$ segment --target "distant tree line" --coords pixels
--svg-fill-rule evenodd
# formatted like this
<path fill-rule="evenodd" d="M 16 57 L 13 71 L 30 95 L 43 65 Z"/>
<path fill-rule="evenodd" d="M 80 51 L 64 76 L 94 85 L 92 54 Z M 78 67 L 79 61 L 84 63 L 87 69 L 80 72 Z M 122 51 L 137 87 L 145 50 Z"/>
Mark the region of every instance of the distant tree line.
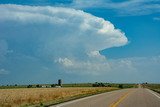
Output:
<path fill-rule="evenodd" d="M 114 87 L 114 85 L 106 83 L 103 83 L 99 82 L 101 83 L 95 82 L 96 83 L 92 84 L 92 87 L 112 87 L 113 86 L 113 87 L 124 88 L 124 85 L 123 84 L 119 84 L 115 85 Z"/>
<path fill-rule="evenodd" d="M 38 85 L 27 85 L 27 88 L 46 88 L 49 87 L 47 88 L 52 87 L 56 87 L 58 85 L 56 84 L 46 85 L 42 85 L 36 84 Z"/>
<path fill-rule="evenodd" d="M 105 87 L 105 84 L 103 83 L 94 82 L 96 83 L 92 84 L 93 87 Z"/>

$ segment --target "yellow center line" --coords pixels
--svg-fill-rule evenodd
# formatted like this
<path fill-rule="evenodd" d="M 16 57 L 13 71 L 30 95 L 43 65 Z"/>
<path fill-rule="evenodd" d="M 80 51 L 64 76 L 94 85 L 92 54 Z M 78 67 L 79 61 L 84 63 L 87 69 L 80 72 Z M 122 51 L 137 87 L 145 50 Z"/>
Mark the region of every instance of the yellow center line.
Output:
<path fill-rule="evenodd" d="M 115 102 L 110 105 L 109 107 L 115 107 L 125 99 L 125 98 L 132 92 L 130 91 L 126 93 L 122 96 Z"/>

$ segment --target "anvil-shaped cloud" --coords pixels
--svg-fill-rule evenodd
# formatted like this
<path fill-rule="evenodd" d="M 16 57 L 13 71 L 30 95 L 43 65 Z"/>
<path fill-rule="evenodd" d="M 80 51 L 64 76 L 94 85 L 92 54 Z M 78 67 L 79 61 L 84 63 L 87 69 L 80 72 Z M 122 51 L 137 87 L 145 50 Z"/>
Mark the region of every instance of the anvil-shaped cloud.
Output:
<path fill-rule="evenodd" d="M 113 24 L 103 19 L 82 11 L 68 8 L 53 7 L 47 6 L 33 6 L 11 5 L 0 5 L 0 44 L 3 44 L 0 47 L 0 57 L 4 59 L 3 61 L 0 61 L 1 65 L 0 67 L 4 67 L 5 63 L 7 62 L 11 64 L 17 60 L 21 62 L 19 66 L 23 64 L 27 65 L 28 63 L 32 63 L 33 67 L 41 66 L 44 62 L 51 63 L 55 66 L 62 67 L 64 71 L 97 74 L 98 71 L 104 71 L 109 68 L 108 62 L 104 56 L 99 53 L 99 51 L 105 49 L 113 47 L 117 47 L 125 45 L 128 41 L 124 33 L 120 30 L 115 28 Z M 33 63 L 36 59 L 37 64 Z M 9 70 L 14 72 L 13 68 Z M 23 66 L 24 69 L 28 66 Z M 41 64 L 37 65 L 40 62 Z"/>

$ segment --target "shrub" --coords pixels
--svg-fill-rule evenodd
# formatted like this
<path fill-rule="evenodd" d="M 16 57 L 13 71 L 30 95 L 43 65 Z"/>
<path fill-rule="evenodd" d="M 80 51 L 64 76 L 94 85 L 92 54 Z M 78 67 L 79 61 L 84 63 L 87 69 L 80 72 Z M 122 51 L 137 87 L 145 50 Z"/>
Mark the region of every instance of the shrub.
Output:
<path fill-rule="evenodd" d="M 106 86 L 102 83 L 99 83 L 97 82 L 91 85 L 94 87 L 104 87 Z"/>
<path fill-rule="evenodd" d="M 108 87 L 111 87 L 110 83 L 109 85 L 108 83 Z"/>
<path fill-rule="evenodd" d="M 57 85 L 53 84 L 52 83 L 51 87 L 55 87 Z"/>
<path fill-rule="evenodd" d="M 38 88 L 42 87 L 38 84 L 35 86 Z"/>
<path fill-rule="evenodd" d="M 123 88 L 123 84 L 119 84 L 118 88 Z"/>
<path fill-rule="evenodd" d="M 27 88 L 31 88 L 32 86 L 33 85 L 28 85 Z"/>

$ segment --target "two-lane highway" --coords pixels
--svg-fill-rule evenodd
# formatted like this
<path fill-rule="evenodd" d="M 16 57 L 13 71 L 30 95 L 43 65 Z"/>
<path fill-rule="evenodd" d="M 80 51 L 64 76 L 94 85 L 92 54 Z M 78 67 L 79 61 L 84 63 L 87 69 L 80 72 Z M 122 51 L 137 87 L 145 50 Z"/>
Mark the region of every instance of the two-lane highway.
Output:
<path fill-rule="evenodd" d="M 139 87 L 140 88 L 125 89 L 109 92 L 101 94 L 88 97 L 72 101 L 71 101 L 64 103 L 52 106 L 53 107 L 160 107 L 160 95 L 148 89 L 146 89 Z"/>

